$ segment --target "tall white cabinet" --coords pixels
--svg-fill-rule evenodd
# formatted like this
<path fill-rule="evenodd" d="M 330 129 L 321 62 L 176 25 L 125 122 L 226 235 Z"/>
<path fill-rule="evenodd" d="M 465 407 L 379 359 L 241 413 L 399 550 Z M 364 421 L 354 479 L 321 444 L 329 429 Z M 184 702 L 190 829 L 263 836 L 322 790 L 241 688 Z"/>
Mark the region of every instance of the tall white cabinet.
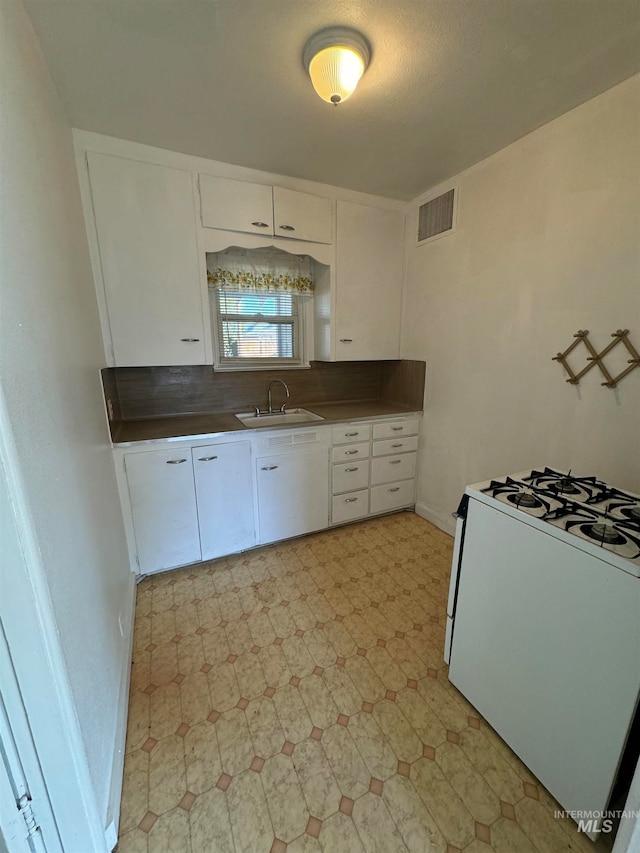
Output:
<path fill-rule="evenodd" d="M 375 207 L 343 201 L 337 201 L 337 240 L 336 253 L 335 350 L 336 360 L 398 359 L 399 355 L 404 235 L 404 213 L 398 210 Z"/>
<path fill-rule="evenodd" d="M 114 362 L 116 366 L 178 365 L 201 364 L 205 362 L 204 325 L 193 194 L 193 177 L 190 171 L 89 151 L 87 157 L 92 201 Z"/>

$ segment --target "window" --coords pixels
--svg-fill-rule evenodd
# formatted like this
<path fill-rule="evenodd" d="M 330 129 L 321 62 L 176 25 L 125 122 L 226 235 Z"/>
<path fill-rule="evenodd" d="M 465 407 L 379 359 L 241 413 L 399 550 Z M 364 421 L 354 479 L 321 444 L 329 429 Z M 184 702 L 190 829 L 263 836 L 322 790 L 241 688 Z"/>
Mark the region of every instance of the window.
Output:
<path fill-rule="evenodd" d="M 234 367 L 248 369 L 258 366 L 297 366 L 304 365 L 303 315 L 304 307 L 296 294 L 259 293 L 215 289 L 211 291 L 213 314 L 215 318 L 217 353 L 216 366 L 230 369 Z"/>
<path fill-rule="evenodd" d="M 223 252 L 206 254 L 214 341 L 214 366 L 220 370 L 246 370 L 279 367 L 308 367 L 305 327 L 310 329 L 313 306 L 313 261 L 307 256 L 298 256 L 270 247 L 251 250 L 237 247 L 230 247 Z"/>

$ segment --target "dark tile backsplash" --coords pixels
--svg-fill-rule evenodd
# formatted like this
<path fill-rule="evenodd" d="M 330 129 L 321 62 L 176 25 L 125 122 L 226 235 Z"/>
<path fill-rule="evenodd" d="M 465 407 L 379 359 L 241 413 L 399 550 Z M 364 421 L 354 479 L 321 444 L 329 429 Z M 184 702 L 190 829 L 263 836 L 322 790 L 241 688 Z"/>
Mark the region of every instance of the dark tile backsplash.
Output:
<path fill-rule="evenodd" d="M 256 405 L 266 408 L 268 385 L 272 379 L 280 379 L 288 384 L 291 395 L 288 402 L 289 406 L 331 402 L 382 399 L 422 409 L 423 402 L 425 367 L 424 362 L 400 360 L 391 362 L 312 362 L 309 370 L 216 372 L 209 366 L 150 367 L 138 368 L 106 368 L 102 371 L 105 395 L 112 400 L 114 419 L 133 420 L 177 415 L 249 411 Z M 280 405 L 283 390 L 278 386 L 274 391 L 274 404 Z"/>

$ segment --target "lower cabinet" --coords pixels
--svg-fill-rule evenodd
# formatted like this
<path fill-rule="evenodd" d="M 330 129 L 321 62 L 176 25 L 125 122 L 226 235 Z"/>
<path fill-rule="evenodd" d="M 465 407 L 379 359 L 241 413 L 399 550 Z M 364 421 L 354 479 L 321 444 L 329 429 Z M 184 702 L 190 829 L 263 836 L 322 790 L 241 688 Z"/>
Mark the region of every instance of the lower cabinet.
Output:
<path fill-rule="evenodd" d="M 125 454 L 125 465 L 139 570 L 142 575 L 198 561 L 202 558 L 191 455 L 190 449 L 181 448 L 176 450 L 160 450 L 149 452 Z"/>
<path fill-rule="evenodd" d="M 256 458 L 257 493 L 261 543 L 269 543 L 328 527 L 328 452 L 326 447 L 314 448 Z"/>
<path fill-rule="evenodd" d="M 247 549 L 256 544 L 254 517 L 250 443 L 248 441 L 208 446 L 195 447 L 191 450 L 194 473 L 202 559 L 206 560 Z"/>

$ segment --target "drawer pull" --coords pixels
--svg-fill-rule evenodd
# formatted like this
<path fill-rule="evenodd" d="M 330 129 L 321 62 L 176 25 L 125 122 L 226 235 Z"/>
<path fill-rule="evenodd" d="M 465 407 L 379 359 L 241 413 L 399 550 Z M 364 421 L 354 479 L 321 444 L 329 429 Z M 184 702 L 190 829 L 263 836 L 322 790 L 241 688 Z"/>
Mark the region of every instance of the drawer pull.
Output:
<path fill-rule="evenodd" d="M 185 457 L 181 459 L 172 460 L 168 460 L 167 459 L 166 464 L 179 464 L 183 463 L 187 461 Z"/>
<path fill-rule="evenodd" d="M 199 342 L 200 339 L 194 338 L 183 338 L 182 337 L 181 342 L 185 342 L 190 343 Z"/>
<path fill-rule="evenodd" d="M 350 451 L 345 451 L 345 455 L 355 455 L 359 453 L 359 451 L 357 450 L 348 450 Z"/>
<path fill-rule="evenodd" d="M 353 498 L 349 498 L 345 499 L 346 504 L 347 503 L 351 503 L 356 501 L 359 499 L 356 497 L 351 497 Z"/>
<path fill-rule="evenodd" d="M 207 461 L 212 461 L 218 459 L 218 456 L 209 456 L 207 457 L 202 457 L 198 459 L 198 461 L 209 462 Z"/>
<path fill-rule="evenodd" d="M 263 465 L 262 470 L 267 471 L 269 471 L 277 469 L 279 467 L 276 465 L 272 465 L 270 466 L 264 466 Z"/>
<path fill-rule="evenodd" d="M 387 490 L 390 492 L 395 492 L 399 491 L 400 487 L 394 487 Z"/>
<path fill-rule="evenodd" d="M 390 464 L 400 464 L 401 462 L 400 458 L 395 460 L 390 460 Z"/>
<path fill-rule="evenodd" d="M 390 428 L 394 431 L 402 431 L 404 427 L 402 426 L 395 426 Z"/>
<path fill-rule="evenodd" d="M 283 230 L 291 232 L 295 230 L 296 229 L 292 226 L 285 224 L 279 226 L 280 229 Z"/>
<path fill-rule="evenodd" d="M 354 437 L 359 435 L 359 432 L 357 431 L 353 431 L 355 432 L 349 432 L 345 433 L 345 437 Z"/>
<path fill-rule="evenodd" d="M 266 223 L 261 221 L 254 221 L 250 223 L 255 227 L 266 228 L 270 226 Z"/>
<path fill-rule="evenodd" d="M 353 339 L 346 338 L 342 338 L 341 337 L 340 342 L 345 343 L 349 343 L 353 342 Z"/>
<path fill-rule="evenodd" d="M 403 443 L 395 443 L 390 446 L 393 448 L 399 448 L 403 447 Z"/>
<path fill-rule="evenodd" d="M 353 468 L 349 468 L 345 469 L 345 472 L 349 472 L 349 473 L 353 472 L 357 472 L 359 469 L 359 467 L 351 467 Z"/>

